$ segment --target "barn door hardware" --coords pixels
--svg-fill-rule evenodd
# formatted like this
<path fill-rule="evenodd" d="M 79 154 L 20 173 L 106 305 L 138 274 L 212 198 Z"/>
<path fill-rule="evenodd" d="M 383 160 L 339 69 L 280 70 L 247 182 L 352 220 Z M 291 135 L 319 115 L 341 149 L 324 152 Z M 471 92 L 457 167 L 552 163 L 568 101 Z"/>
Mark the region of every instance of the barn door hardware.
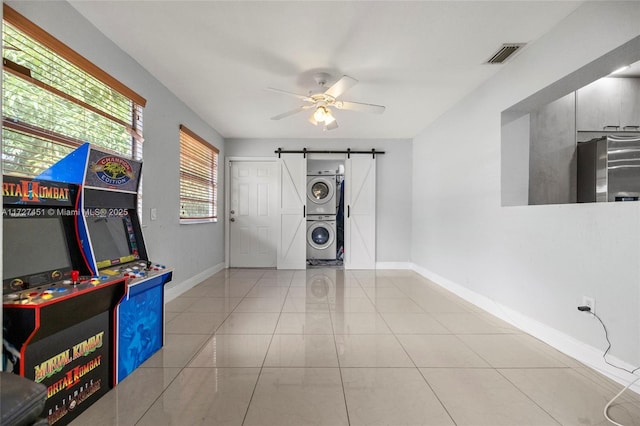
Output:
<path fill-rule="evenodd" d="M 303 154 L 304 158 L 306 158 L 308 154 L 347 154 L 347 158 L 351 158 L 351 155 L 356 154 L 363 154 L 372 155 L 375 160 L 377 154 L 378 155 L 385 154 L 385 151 L 379 151 L 374 148 L 369 151 L 363 151 L 351 150 L 349 147 L 345 150 L 309 150 L 305 148 L 301 150 L 283 150 L 282 148 L 278 148 L 278 149 L 274 151 L 278 156 L 278 158 L 281 158 L 281 154 Z"/>

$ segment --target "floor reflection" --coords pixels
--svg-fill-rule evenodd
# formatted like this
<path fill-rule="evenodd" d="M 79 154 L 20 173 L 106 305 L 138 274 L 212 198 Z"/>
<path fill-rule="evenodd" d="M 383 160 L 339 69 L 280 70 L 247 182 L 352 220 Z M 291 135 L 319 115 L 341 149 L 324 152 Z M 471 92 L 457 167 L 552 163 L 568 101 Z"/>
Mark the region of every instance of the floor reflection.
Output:
<path fill-rule="evenodd" d="M 279 425 L 418 424 L 422 425 L 489 424 L 605 424 L 601 409 L 621 387 L 528 335 L 451 294 L 412 271 L 394 270 L 355 271 L 338 268 L 312 268 L 305 270 L 228 269 L 218 273 L 166 304 L 166 337 L 164 347 L 74 421 L 72 425 L 182 425 L 186 424 Z M 610 412 L 620 423 L 640 426 L 640 398 L 629 391 Z"/>

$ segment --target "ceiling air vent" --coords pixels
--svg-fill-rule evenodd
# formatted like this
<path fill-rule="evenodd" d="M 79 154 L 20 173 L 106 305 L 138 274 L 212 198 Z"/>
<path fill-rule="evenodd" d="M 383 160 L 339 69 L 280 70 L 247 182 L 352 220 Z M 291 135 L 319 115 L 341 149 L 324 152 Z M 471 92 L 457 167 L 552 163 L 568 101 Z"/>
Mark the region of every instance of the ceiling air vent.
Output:
<path fill-rule="evenodd" d="M 506 43 L 501 46 L 501 48 L 496 52 L 492 56 L 486 63 L 491 64 L 501 64 L 503 63 L 525 45 L 525 43 Z"/>

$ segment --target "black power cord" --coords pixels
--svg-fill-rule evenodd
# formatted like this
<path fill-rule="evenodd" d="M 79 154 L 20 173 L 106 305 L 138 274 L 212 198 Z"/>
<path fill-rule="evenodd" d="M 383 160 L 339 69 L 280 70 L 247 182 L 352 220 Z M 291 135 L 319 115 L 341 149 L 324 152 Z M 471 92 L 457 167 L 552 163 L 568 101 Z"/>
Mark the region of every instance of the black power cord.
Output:
<path fill-rule="evenodd" d="M 592 312 L 590 306 L 578 306 L 579 311 L 588 313 L 592 315 L 599 321 L 603 328 L 608 346 L 607 347 L 603 354 L 603 358 L 605 363 L 617 369 L 633 374 L 640 369 L 639 367 L 631 371 L 622 367 L 615 365 L 607 361 L 606 356 L 611 348 L 611 343 L 608 336 L 608 331 L 604 323 L 599 316 Z M 630 383 L 625 387 L 606 404 L 603 411 L 604 417 L 612 424 L 618 426 L 623 426 L 622 424 L 618 423 L 609 417 L 608 411 L 613 402 L 618 398 L 628 389 L 640 379 L 638 376 L 635 380 Z"/>
<path fill-rule="evenodd" d="M 640 370 L 640 367 L 636 368 L 633 370 L 629 370 L 618 366 L 611 363 L 607 361 L 606 357 L 612 346 L 608 335 L 608 331 L 604 323 L 598 315 L 591 311 L 591 308 L 588 306 L 578 306 L 578 311 L 589 313 L 597 319 L 601 325 L 604 331 L 606 341 L 608 345 L 602 356 L 606 364 L 623 371 L 627 372 L 634 375 L 636 371 Z"/>

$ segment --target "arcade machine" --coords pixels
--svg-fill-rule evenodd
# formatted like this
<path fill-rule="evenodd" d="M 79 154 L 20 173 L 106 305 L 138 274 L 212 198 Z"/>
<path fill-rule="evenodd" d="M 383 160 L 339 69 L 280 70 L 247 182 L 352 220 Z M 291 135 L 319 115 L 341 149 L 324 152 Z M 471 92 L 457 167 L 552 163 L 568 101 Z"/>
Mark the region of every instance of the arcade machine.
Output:
<path fill-rule="evenodd" d="M 53 180 L 81 184 L 80 208 L 85 213 L 78 218 L 78 233 L 81 243 L 81 250 L 88 263 L 91 274 L 105 280 L 127 279 L 127 295 L 117 307 L 116 348 L 116 384 L 122 380 L 163 346 L 164 340 L 164 285 L 172 279 L 172 271 L 164 266 L 150 261 L 146 249 L 137 210 L 142 163 L 99 150 L 86 143 L 53 166 L 40 176 Z"/>
<path fill-rule="evenodd" d="M 80 189 L 78 185 L 35 179 L 3 176 L 3 370 L 12 372 L 46 385 L 48 390 L 44 414 L 48 416 L 50 424 L 66 424 L 103 395 L 115 384 L 115 356 L 116 306 L 126 294 L 126 280 L 123 276 L 95 277 L 83 254 L 77 234 Z"/>

